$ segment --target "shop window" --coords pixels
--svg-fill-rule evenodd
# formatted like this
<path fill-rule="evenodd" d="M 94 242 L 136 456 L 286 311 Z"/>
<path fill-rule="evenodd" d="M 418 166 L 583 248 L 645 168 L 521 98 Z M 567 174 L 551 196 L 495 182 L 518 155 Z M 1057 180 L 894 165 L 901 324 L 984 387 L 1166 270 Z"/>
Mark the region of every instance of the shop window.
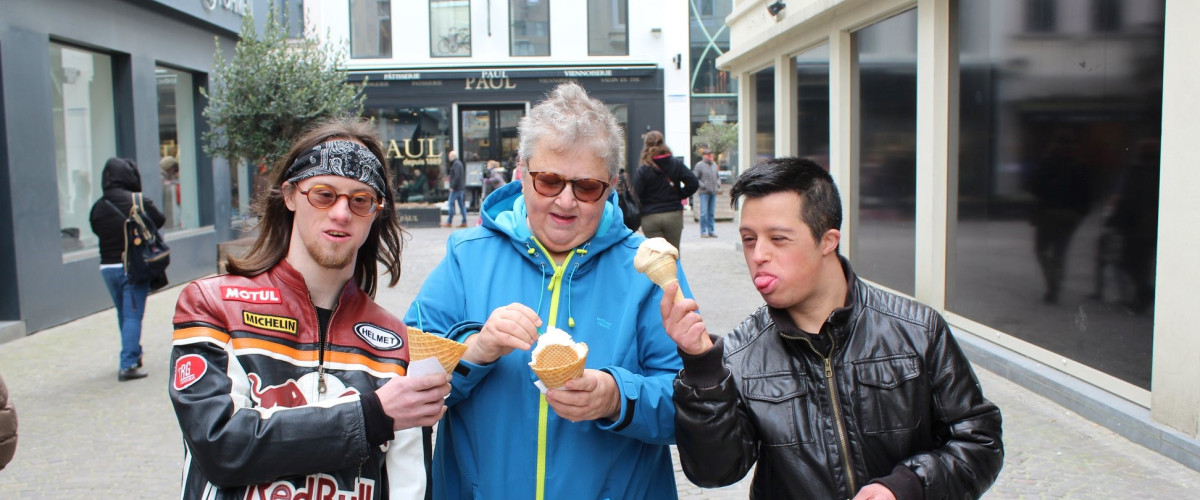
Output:
<path fill-rule="evenodd" d="M 830 96 L 829 79 L 830 66 L 828 45 L 824 44 L 795 56 L 794 61 L 796 70 L 798 130 L 797 155 L 812 160 L 829 171 L 829 118 Z"/>
<path fill-rule="evenodd" d="M 113 77 L 113 65 L 111 56 L 55 43 L 50 43 L 50 83 L 51 87 L 59 218 L 64 252 L 96 247 L 98 241 L 90 229 L 89 217 L 92 204 L 103 195 L 102 173 L 105 162 L 116 155 L 116 146 Z"/>
<path fill-rule="evenodd" d="M 444 201 L 448 198 L 441 181 L 445 176 L 441 169 L 450 143 L 451 131 L 450 107 L 441 107 L 396 106 L 398 107 L 367 107 L 362 114 L 377 123 L 385 151 L 385 166 L 391 179 L 397 203 L 430 203 Z"/>
<path fill-rule="evenodd" d="M 1020 43 L 1020 15 L 996 10 L 1020 7 L 986 0 L 960 0 L 959 136 L 957 203 L 950 240 L 946 308 L 954 312 L 1149 391 L 1151 383 L 1159 180 L 1159 145 L 1162 117 L 1164 0 L 1125 2 L 1109 11 L 1116 36 L 1094 37 L 1082 43 L 1077 37 L 1049 38 L 1032 45 Z M 1045 2 L 1051 11 L 1075 3 L 1067 0 Z"/>
<path fill-rule="evenodd" d="M 471 57 L 470 0 L 430 0 L 430 41 L 431 53 L 433 57 Z"/>
<path fill-rule="evenodd" d="M 392 29 L 390 15 L 391 11 L 390 0 L 349 0 L 350 28 L 350 54 L 352 58 L 390 58 L 392 53 Z"/>
<path fill-rule="evenodd" d="M 194 97 L 196 88 L 191 73 L 162 67 L 156 67 L 158 106 L 159 151 L 162 188 L 162 199 L 154 201 L 166 217 L 165 231 L 199 227 L 199 210 L 197 204 L 197 162 L 196 117 Z"/>
<path fill-rule="evenodd" d="M 1054 31 L 1057 23 L 1057 10 L 1059 0 L 1025 0 L 1025 30 L 1032 33 L 1045 33 Z"/>
<path fill-rule="evenodd" d="M 691 87 L 693 96 L 700 94 L 736 94 L 736 87 L 732 85 L 729 73 L 718 69 L 715 60 L 729 49 L 729 30 L 724 21 L 732 9 L 732 2 L 723 2 L 714 13 L 713 1 L 704 1 L 697 7 L 693 1 L 689 13 L 690 21 L 689 36 L 691 41 L 690 46 Z"/>
<path fill-rule="evenodd" d="M 1108 33 L 1119 31 L 1121 19 L 1121 0 L 1093 0 L 1091 16 L 1094 31 Z"/>
<path fill-rule="evenodd" d="M 721 123 L 736 122 L 737 116 L 737 97 L 727 97 L 693 96 L 691 100 L 691 122 L 690 127 L 693 151 L 692 164 L 701 160 L 696 153 L 696 148 L 701 145 L 696 138 L 700 127 L 708 123 Z M 714 159 L 718 166 L 722 183 L 730 183 L 733 179 L 733 169 L 737 167 L 737 147 L 736 140 L 729 150 L 721 152 Z"/>
<path fill-rule="evenodd" d="M 510 56 L 550 56 L 550 46 L 549 25 L 550 21 L 549 0 L 510 0 L 509 4 L 510 32 Z"/>
<path fill-rule="evenodd" d="M 855 122 L 859 138 L 857 194 L 851 201 L 857 216 L 851 255 L 856 272 L 864 278 L 905 294 L 914 295 L 915 274 L 916 118 L 916 13 L 914 9 L 873 24 L 853 34 L 852 42 L 858 63 L 856 69 L 860 99 Z"/>
<path fill-rule="evenodd" d="M 588 0 L 588 52 L 590 56 L 597 56 L 628 55 L 628 28 L 627 17 L 628 7 L 627 0 Z"/>
<path fill-rule="evenodd" d="M 775 158 L 775 130 L 774 67 L 769 67 L 754 74 L 755 94 L 755 112 L 756 130 L 755 143 L 756 161 Z"/>

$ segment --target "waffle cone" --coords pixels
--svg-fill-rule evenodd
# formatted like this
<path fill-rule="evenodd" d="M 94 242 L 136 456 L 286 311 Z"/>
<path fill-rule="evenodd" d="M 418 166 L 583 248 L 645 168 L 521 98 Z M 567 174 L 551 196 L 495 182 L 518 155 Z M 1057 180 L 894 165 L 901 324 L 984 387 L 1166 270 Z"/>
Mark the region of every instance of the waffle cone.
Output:
<path fill-rule="evenodd" d="M 651 281 L 657 284 L 665 290 L 666 286 L 673 282 L 678 282 L 676 260 L 669 255 L 663 254 L 651 264 L 647 265 L 643 272 L 648 276 Z M 683 299 L 684 297 L 681 289 L 677 287 L 675 295 L 675 301 Z"/>
<path fill-rule="evenodd" d="M 571 346 L 556 344 L 543 347 L 534 361 L 530 363 L 531 368 L 547 388 L 551 389 L 563 387 L 567 381 L 582 375 L 585 366 L 587 349 L 585 343 L 579 343 L 583 348 L 584 352 L 582 356 Z"/>
<path fill-rule="evenodd" d="M 432 357 L 437 358 L 447 373 L 452 372 L 467 349 L 465 345 L 443 337 L 427 333 L 415 328 L 407 327 L 408 336 L 410 361 L 414 361 Z"/>

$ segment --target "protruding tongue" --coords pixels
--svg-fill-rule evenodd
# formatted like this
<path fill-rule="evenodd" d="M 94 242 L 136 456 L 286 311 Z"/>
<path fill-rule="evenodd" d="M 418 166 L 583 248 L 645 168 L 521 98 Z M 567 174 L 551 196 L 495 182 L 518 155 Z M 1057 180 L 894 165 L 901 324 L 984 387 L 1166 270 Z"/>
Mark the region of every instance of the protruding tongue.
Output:
<path fill-rule="evenodd" d="M 773 276 L 767 275 L 762 275 L 754 277 L 754 283 L 757 289 L 762 290 L 768 289 L 776 282 L 777 278 Z"/>

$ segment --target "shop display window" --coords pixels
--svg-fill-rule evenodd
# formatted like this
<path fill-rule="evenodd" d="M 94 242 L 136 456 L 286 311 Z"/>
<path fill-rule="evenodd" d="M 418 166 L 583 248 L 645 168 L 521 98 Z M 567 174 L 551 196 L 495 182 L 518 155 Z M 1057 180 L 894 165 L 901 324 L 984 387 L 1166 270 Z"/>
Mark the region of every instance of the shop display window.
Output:
<path fill-rule="evenodd" d="M 105 162 L 116 155 L 116 127 L 115 123 L 112 58 L 108 55 L 57 43 L 50 43 L 50 76 L 59 216 L 63 251 L 67 252 L 96 247 L 99 241 L 91 231 L 89 219 L 92 204 L 102 196 L 103 189 L 101 176 Z"/>

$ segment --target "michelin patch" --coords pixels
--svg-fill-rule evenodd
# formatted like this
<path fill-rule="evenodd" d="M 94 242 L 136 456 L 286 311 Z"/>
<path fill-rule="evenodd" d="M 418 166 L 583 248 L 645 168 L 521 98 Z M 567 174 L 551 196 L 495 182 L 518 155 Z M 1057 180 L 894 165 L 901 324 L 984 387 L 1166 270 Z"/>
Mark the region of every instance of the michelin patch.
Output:
<path fill-rule="evenodd" d="M 396 333 L 371 323 L 361 322 L 354 325 L 354 332 L 364 341 L 368 344 L 377 349 L 386 351 L 399 349 L 403 344 L 401 337 Z"/>
<path fill-rule="evenodd" d="M 266 330 L 295 335 L 297 334 L 298 321 L 292 318 L 255 313 L 248 311 L 242 310 L 243 322 L 246 325 Z"/>

